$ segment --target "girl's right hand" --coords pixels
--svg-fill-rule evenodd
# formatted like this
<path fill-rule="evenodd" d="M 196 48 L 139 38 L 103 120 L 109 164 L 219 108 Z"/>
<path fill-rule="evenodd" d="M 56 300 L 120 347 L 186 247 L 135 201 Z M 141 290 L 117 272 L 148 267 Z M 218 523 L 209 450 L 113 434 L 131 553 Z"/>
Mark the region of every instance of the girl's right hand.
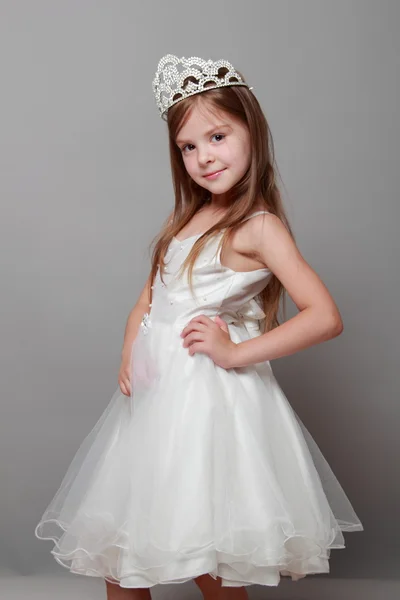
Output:
<path fill-rule="evenodd" d="M 130 359 L 124 358 L 123 357 L 119 371 L 118 378 L 118 382 L 122 393 L 127 396 L 131 396 L 131 363 Z"/>

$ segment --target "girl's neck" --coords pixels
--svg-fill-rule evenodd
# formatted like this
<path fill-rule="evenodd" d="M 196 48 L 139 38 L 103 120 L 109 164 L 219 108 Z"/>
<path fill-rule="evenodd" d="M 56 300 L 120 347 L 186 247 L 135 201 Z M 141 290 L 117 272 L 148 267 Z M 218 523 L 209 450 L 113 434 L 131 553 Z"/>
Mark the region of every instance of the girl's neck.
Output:
<path fill-rule="evenodd" d="M 200 208 L 198 212 L 202 212 L 204 214 L 214 215 L 219 218 L 223 216 L 227 211 L 229 207 L 222 206 L 216 203 L 211 202 L 213 201 L 208 201 Z"/>
<path fill-rule="evenodd" d="M 217 211 L 217 209 L 226 210 L 230 208 L 231 202 L 231 196 L 228 191 L 224 194 L 215 195 L 210 193 L 208 200 L 206 201 L 206 205 L 210 206 Z"/>

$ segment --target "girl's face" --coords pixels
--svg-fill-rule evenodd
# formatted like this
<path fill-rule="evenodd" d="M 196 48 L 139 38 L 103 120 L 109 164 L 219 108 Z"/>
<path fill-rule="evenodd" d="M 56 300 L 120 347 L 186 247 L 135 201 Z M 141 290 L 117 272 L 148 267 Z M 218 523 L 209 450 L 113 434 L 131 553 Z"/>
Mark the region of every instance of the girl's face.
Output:
<path fill-rule="evenodd" d="M 178 133 L 176 142 L 181 151 L 182 157 L 187 171 L 191 178 L 202 187 L 210 191 L 213 198 L 221 196 L 220 200 L 228 198 L 227 193 L 243 176 L 247 171 L 251 162 L 250 149 L 250 137 L 247 127 L 239 120 L 226 113 L 221 113 L 218 119 L 203 105 L 201 110 L 195 105 L 188 120 Z M 206 176 L 217 172 L 217 174 L 211 177 Z"/>

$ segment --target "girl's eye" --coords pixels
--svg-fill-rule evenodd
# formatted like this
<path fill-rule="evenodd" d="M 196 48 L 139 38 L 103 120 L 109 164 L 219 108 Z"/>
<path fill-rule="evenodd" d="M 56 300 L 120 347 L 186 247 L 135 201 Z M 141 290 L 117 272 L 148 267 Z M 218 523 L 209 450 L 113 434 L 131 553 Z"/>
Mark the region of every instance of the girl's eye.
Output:
<path fill-rule="evenodd" d="M 185 145 L 184 147 L 182 147 L 181 151 L 184 152 L 185 152 L 185 149 L 190 146 L 194 146 L 190 144 Z"/>
<path fill-rule="evenodd" d="M 187 144 L 181 148 L 181 151 L 184 152 L 191 151 L 189 150 L 185 150 L 188 149 L 190 147 L 195 147 L 191 144 Z M 215 134 L 211 137 L 214 138 L 221 138 L 217 140 L 218 142 L 226 136 L 223 134 Z"/>

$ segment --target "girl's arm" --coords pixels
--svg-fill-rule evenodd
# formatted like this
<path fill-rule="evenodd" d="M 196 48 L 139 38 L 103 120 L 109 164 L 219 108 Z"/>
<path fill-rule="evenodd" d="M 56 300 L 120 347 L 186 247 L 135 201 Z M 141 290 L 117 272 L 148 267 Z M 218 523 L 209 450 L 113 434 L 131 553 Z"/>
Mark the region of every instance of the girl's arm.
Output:
<path fill-rule="evenodd" d="M 276 328 L 257 337 L 237 344 L 232 348 L 231 367 L 239 367 L 283 357 L 338 336 L 343 330 L 343 324 L 338 308 L 325 285 L 301 255 L 295 243 L 280 219 L 273 214 L 253 218 L 249 232 L 252 240 L 259 240 L 256 249 L 261 259 L 278 278 L 299 310 L 298 314 Z"/>
<path fill-rule="evenodd" d="M 151 298 L 150 289 L 151 283 L 149 275 L 145 285 L 135 305 L 129 314 L 125 330 L 122 351 L 122 361 L 130 361 L 132 345 L 136 336 L 144 314 L 149 311 L 150 296 Z"/>

